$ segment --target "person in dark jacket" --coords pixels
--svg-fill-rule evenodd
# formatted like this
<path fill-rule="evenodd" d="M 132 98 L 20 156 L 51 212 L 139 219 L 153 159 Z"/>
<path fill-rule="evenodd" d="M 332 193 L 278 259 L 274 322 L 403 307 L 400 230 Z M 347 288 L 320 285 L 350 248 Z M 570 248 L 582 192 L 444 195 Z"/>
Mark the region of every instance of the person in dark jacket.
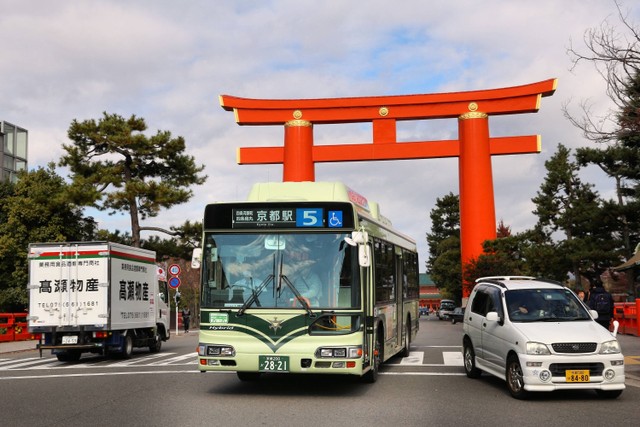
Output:
<path fill-rule="evenodd" d="M 588 304 L 591 309 L 598 312 L 598 317 L 595 321 L 608 330 L 614 313 L 614 303 L 612 295 L 604 289 L 602 282 L 597 281 L 589 294 L 589 300 Z"/>
<path fill-rule="evenodd" d="M 190 319 L 190 314 L 191 316 L 190 310 L 188 307 L 184 307 L 182 311 L 182 315 L 183 325 L 185 333 L 189 333 Z"/>

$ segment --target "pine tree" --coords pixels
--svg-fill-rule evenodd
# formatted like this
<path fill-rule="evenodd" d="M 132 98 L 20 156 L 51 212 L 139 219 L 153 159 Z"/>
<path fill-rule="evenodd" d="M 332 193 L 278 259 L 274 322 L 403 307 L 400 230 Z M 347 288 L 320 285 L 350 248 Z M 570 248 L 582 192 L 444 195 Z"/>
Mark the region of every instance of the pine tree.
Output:
<path fill-rule="evenodd" d="M 67 154 L 61 158 L 60 165 L 70 167 L 74 200 L 80 205 L 91 206 L 111 212 L 128 212 L 131 220 L 132 246 L 140 246 L 140 231 L 150 228 L 140 226 L 140 220 L 156 216 L 161 210 L 187 201 L 192 197 L 191 185 L 204 183 L 207 177 L 198 175 L 205 166 L 197 166 L 193 157 L 185 154 L 185 140 L 181 137 L 174 138 L 169 131 L 159 131 L 149 138 L 142 133 L 147 129 L 144 119 L 132 115 L 128 120 L 116 114 L 104 113 L 100 120 L 73 121 L 68 131 L 68 136 L 74 142 L 62 145 Z"/>
<path fill-rule="evenodd" d="M 537 228 L 544 234 L 554 237 L 557 243 L 556 255 L 561 259 L 550 259 L 546 262 L 566 263 L 566 271 L 571 271 L 577 280 L 582 277 L 598 275 L 617 258 L 615 251 L 616 243 L 611 239 L 612 225 L 612 216 L 604 209 L 605 205 L 601 200 L 591 184 L 582 183 L 578 175 L 579 166 L 570 159 L 570 150 L 560 143 L 556 152 L 545 164 L 547 174 L 536 196 L 532 200 L 536 206 L 534 213 L 538 216 Z"/>

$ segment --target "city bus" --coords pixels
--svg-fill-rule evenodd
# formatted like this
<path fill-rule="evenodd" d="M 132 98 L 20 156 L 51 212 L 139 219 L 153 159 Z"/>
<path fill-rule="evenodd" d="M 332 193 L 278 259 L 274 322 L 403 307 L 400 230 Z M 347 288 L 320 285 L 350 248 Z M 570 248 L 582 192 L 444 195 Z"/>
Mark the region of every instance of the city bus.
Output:
<path fill-rule="evenodd" d="M 317 182 L 255 183 L 247 201 L 208 204 L 204 212 L 202 246 L 194 251 L 192 265 L 201 268 L 201 305 L 198 355 L 200 371 L 235 371 L 240 380 L 251 381 L 266 373 L 288 373 L 337 374 L 360 376 L 367 382 L 375 382 L 381 365 L 394 355 L 408 356 L 419 327 L 418 257 L 415 241 L 395 230 L 390 221 L 380 214 L 378 206 L 341 183 Z"/>

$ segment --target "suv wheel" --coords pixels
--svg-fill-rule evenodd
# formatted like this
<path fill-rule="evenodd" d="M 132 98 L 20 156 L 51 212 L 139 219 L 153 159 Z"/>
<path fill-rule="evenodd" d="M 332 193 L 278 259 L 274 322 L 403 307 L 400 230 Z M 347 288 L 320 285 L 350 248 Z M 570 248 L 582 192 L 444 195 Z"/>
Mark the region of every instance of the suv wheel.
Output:
<path fill-rule="evenodd" d="M 479 378 L 481 375 L 481 371 L 476 367 L 475 362 L 475 353 L 472 345 L 469 341 L 465 341 L 463 345 L 463 354 L 464 366 L 467 377 L 472 378 Z"/>
<path fill-rule="evenodd" d="M 512 396 L 517 399 L 522 399 L 526 397 L 528 393 L 524 388 L 524 384 L 523 373 L 519 360 L 516 356 L 510 356 L 507 360 L 506 380 L 509 391 Z"/>

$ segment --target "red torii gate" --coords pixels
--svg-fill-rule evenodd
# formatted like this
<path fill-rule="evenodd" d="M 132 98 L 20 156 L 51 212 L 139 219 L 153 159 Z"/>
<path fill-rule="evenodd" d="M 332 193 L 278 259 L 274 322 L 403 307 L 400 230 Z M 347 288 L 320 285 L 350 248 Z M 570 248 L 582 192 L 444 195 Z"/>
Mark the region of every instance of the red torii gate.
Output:
<path fill-rule="evenodd" d="M 238 164 L 283 164 L 283 181 L 315 181 L 315 163 L 332 162 L 459 157 L 459 172 L 461 255 L 463 265 L 482 254 L 482 241 L 496 238 L 496 225 L 491 160 L 492 155 L 539 153 L 541 149 L 540 135 L 489 137 L 489 116 L 538 112 L 542 96 L 552 96 L 556 88 L 556 78 L 526 85 L 488 90 L 432 94 L 367 97 L 280 100 L 274 99 L 252 99 L 221 95 L 220 104 L 227 111 L 234 111 L 236 122 L 240 125 L 285 125 L 284 147 L 243 147 L 238 150 Z M 396 142 L 396 121 L 420 119 L 458 118 L 459 140 Z M 319 124 L 354 123 L 371 121 L 373 129 L 373 143 L 314 146 L 313 141 L 313 126 Z M 470 289 L 464 286 L 462 296 L 468 296 Z"/>

